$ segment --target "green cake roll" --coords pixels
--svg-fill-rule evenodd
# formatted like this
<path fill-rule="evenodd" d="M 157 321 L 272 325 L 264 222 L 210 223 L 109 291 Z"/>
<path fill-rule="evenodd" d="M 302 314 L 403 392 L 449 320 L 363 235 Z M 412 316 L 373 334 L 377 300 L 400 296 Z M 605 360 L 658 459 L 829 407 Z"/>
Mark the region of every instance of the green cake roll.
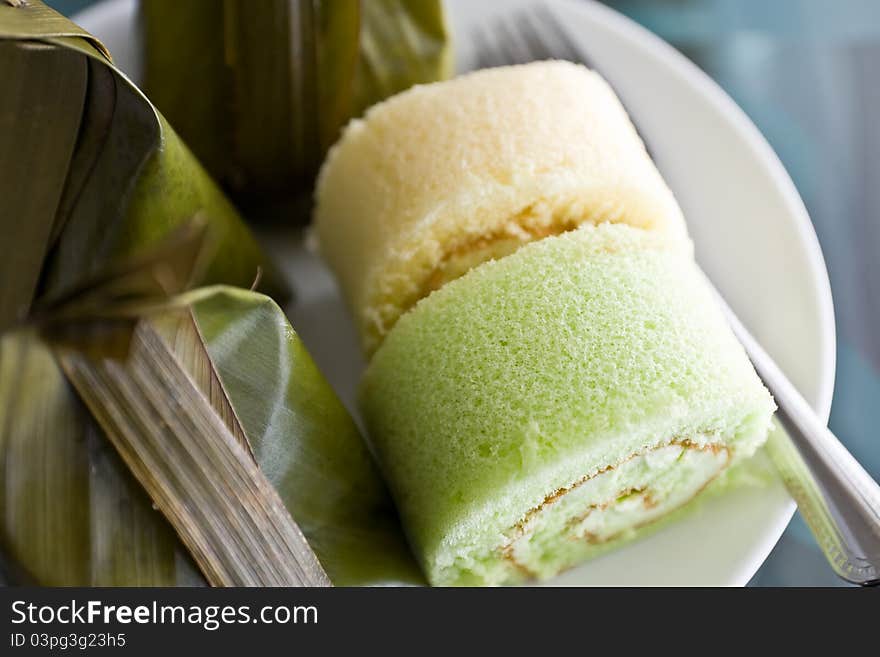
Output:
<path fill-rule="evenodd" d="M 697 266 L 659 234 L 623 225 L 601 224 L 530 243 L 505 258 L 482 265 L 425 298 L 402 317 L 376 353 L 362 381 L 361 404 L 375 451 L 400 509 L 411 544 L 433 585 L 501 584 L 550 576 L 645 528 L 691 500 L 724 469 L 753 453 L 765 440 L 775 406 L 725 322 Z"/>

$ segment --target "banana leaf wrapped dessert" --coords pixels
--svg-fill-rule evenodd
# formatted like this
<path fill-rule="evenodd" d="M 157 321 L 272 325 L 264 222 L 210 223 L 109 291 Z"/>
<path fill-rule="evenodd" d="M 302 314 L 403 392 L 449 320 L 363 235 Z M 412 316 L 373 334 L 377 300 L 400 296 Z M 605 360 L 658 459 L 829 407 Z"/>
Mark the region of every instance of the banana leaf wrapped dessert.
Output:
<path fill-rule="evenodd" d="M 340 126 L 371 104 L 412 85 L 447 78 L 453 62 L 441 0 L 336 0 L 327 3 L 314 0 L 187 0 L 144 0 L 139 7 L 144 54 L 145 90 L 175 126 L 215 178 L 254 216 L 307 201 L 313 178 L 327 148 L 336 140 Z"/>
<path fill-rule="evenodd" d="M 25 2 L 0 1 L 0 52 L 5 90 L 0 97 L 0 197 L 4 198 L 0 227 L 7 253 L 0 264 L 0 329 L 26 316 L 35 301 L 57 297 L 117 259 L 128 258 L 143 248 L 158 244 L 195 215 L 203 217 L 214 252 L 201 274 L 202 280 L 248 286 L 263 272 L 263 289 L 283 296 L 283 286 L 239 215 L 156 109 L 116 67 L 99 41 L 37 0 Z"/>
<path fill-rule="evenodd" d="M 374 450 L 398 505 L 411 544 L 431 584 L 500 584 L 545 577 L 641 534 L 673 516 L 730 466 L 752 455 L 766 439 L 775 405 L 725 322 L 694 259 L 682 215 L 612 91 L 595 73 L 575 64 L 548 62 L 479 72 L 451 82 L 419 88 L 388 100 L 348 127 L 320 175 L 315 223 L 321 244 L 358 319 L 366 350 L 374 352 L 361 385 L 361 406 Z"/>
<path fill-rule="evenodd" d="M 174 585 L 253 585 L 418 583 L 423 581 L 402 537 L 391 500 L 353 421 L 316 367 L 278 306 L 270 299 L 256 292 L 220 286 L 195 290 L 168 300 L 126 329 L 128 345 L 120 352 L 108 351 L 108 337 L 120 328 L 106 319 L 75 325 L 76 349 L 71 347 L 70 327 L 49 337 L 32 329 L 19 329 L 0 338 L 0 462 L 5 465 L 0 510 L 0 537 L 8 570 L 14 579 L 48 585 L 166 586 Z M 270 538 L 286 526 L 305 537 L 290 555 Z M 278 501 L 279 514 L 247 514 L 249 499 Z M 300 577 L 292 577 L 282 566 L 293 558 L 309 567 Z M 248 467 L 255 470 L 245 490 L 235 483 Z M 203 430 L 195 420 L 200 412 L 213 421 Z M 168 425 L 173 430 L 151 436 L 149 429 Z M 177 399 L 187 400 L 185 408 L 174 405 Z M 251 528 L 252 516 L 264 523 Z M 191 471 L 184 466 L 197 456 Z"/>
<path fill-rule="evenodd" d="M 6 256 L 0 266 L 0 572 L 9 581 L 50 585 L 355 584 L 423 581 L 403 540 L 392 504 L 351 417 L 323 378 L 275 301 L 257 292 L 229 286 L 259 285 L 283 298 L 284 287 L 236 211 L 152 105 L 119 70 L 97 40 L 38 1 L 0 0 L 0 64 L 5 90 L 0 99 L 0 197 L 3 203 L 0 225 Z"/>

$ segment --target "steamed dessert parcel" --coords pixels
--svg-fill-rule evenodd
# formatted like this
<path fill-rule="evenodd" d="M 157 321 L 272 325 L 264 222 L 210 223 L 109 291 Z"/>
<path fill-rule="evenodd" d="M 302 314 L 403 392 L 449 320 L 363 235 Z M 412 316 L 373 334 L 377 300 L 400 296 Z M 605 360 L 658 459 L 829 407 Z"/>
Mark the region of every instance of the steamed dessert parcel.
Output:
<path fill-rule="evenodd" d="M 447 82 L 415 88 L 372 108 L 363 120 L 353 121 L 328 157 L 319 180 L 315 225 L 322 252 L 333 268 L 357 322 L 370 362 L 361 385 L 361 407 L 375 452 L 398 505 L 411 544 L 431 584 L 501 584 L 549 576 L 632 537 L 688 503 L 730 465 L 751 455 L 765 440 L 775 406 L 725 322 L 695 262 L 680 208 L 655 168 L 615 94 L 597 74 L 570 62 L 544 62 L 482 71 Z"/>

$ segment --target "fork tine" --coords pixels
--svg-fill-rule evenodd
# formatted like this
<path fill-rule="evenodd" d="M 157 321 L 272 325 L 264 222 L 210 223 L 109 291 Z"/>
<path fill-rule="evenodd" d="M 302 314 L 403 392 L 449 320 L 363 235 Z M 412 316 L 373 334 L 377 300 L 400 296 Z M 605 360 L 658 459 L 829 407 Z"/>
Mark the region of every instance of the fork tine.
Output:
<path fill-rule="evenodd" d="M 498 66 L 503 63 L 503 59 L 497 51 L 485 30 L 479 27 L 473 29 L 471 34 L 473 42 L 476 44 L 476 59 L 475 64 L 478 69 Z"/>
<path fill-rule="evenodd" d="M 524 48 L 518 35 L 502 18 L 494 22 L 492 31 L 484 28 L 475 28 L 472 32 L 472 38 L 476 46 L 476 62 L 477 68 L 488 68 L 506 65 L 526 63 L 532 60 L 528 48 Z"/>
<path fill-rule="evenodd" d="M 533 16 L 524 15 L 525 28 L 530 30 L 534 40 L 543 43 L 547 43 L 546 39 L 542 39 L 536 23 L 536 19 L 549 29 L 553 38 L 556 51 L 556 57 L 583 64 L 590 68 L 594 68 L 590 59 L 577 44 L 573 42 L 568 32 L 561 24 L 558 17 L 545 5 L 541 5 L 533 12 Z"/>
<path fill-rule="evenodd" d="M 501 44 L 507 55 L 507 58 L 510 63 L 522 64 L 534 61 L 535 57 L 530 51 L 528 45 L 524 43 L 520 33 L 516 27 L 515 22 L 512 24 L 507 21 L 500 21 L 498 25 L 497 30 L 502 37 Z"/>
<path fill-rule="evenodd" d="M 479 27 L 472 30 L 472 38 L 476 45 L 478 68 L 501 66 L 507 64 L 520 64 L 538 60 L 555 59 L 563 59 L 584 64 L 591 67 L 588 58 L 572 40 L 555 15 L 547 6 L 541 5 L 536 10 L 515 12 L 510 18 L 497 18 L 491 30 Z"/>
<path fill-rule="evenodd" d="M 529 15 L 525 13 L 516 17 L 515 22 L 523 40 L 530 52 L 532 59 L 536 60 L 555 59 L 570 59 L 570 57 L 563 56 L 558 52 L 552 52 L 546 44 L 534 22 Z"/>

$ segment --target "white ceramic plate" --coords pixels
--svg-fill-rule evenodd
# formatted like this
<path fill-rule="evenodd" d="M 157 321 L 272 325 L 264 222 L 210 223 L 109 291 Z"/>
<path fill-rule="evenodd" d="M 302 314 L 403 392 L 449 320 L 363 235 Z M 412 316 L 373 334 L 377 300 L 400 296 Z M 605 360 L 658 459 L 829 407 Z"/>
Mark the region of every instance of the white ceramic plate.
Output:
<path fill-rule="evenodd" d="M 548 4 L 621 96 L 649 143 L 659 167 L 683 207 L 696 243 L 698 260 L 748 326 L 822 416 L 828 417 L 833 386 L 835 350 L 833 310 L 827 274 L 817 239 L 802 202 L 781 163 L 750 120 L 717 85 L 669 45 L 605 6 L 583 0 L 551 0 Z M 702 506 L 698 511 L 651 537 L 563 574 L 553 584 L 652 585 L 745 585 L 772 549 L 790 519 L 795 506 L 780 484 L 768 488 L 735 490 Z M 350 321 L 329 272 L 290 235 L 279 233 L 267 242 L 282 262 L 298 294 L 298 303 L 289 310 L 291 321 L 344 401 L 353 409 L 354 389 L 362 367 Z M 106 0 L 74 18 L 104 41 L 122 69 L 139 79 L 133 28 L 134 0 Z M 528 0 L 448 0 L 460 69 L 467 69 L 473 55 L 468 37 L 474 27 L 503 12 L 531 4 Z"/>

